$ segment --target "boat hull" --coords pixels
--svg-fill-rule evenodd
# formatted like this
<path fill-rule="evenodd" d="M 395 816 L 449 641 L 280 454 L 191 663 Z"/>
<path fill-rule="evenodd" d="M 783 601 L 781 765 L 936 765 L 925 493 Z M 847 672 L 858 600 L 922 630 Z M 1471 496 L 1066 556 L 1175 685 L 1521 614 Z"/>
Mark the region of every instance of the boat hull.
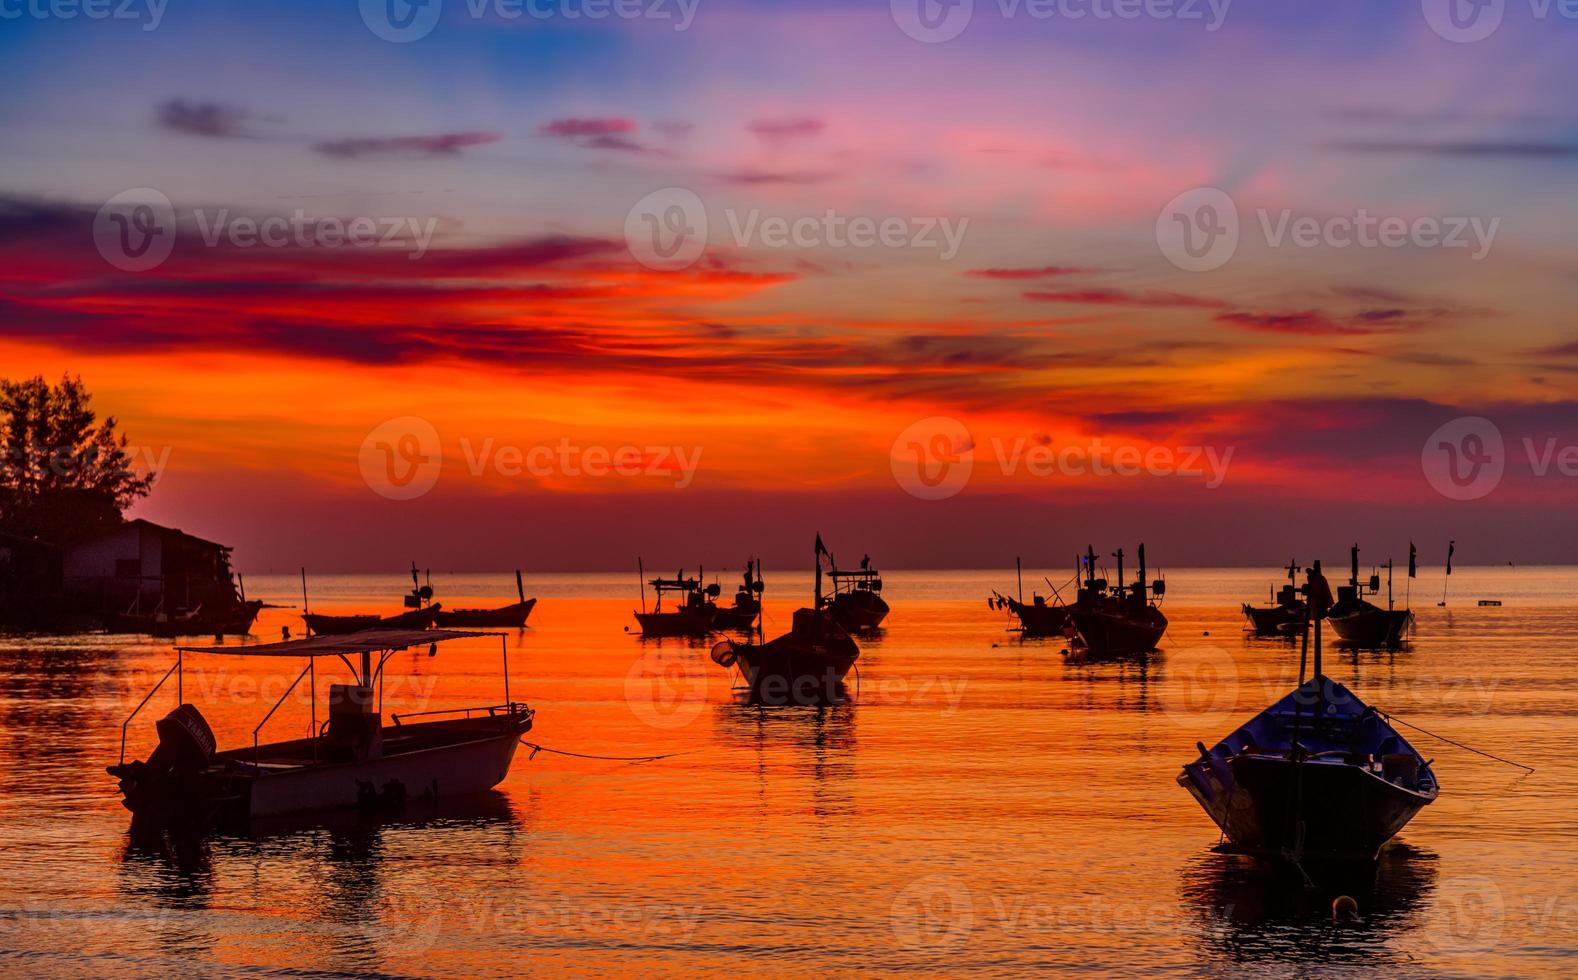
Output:
<path fill-rule="evenodd" d="M 1439 785 L 1427 760 L 1380 714 L 1339 683 L 1318 675 L 1265 709 L 1209 749 L 1199 744 L 1200 756 L 1182 767 L 1177 783 L 1190 793 L 1227 838 L 1224 849 L 1275 859 L 1339 863 L 1372 861 L 1384 844 L 1439 795 Z"/>
<path fill-rule="evenodd" d="M 1202 806 L 1232 844 L 1232 850 L 1264 857 L 1333 862 L 1369 862 L 1431 799 L 1387 781 L 1374 771 L 1339 761 L 1293 761 L 1284 755 L 1241 753 L 1230 760 L 1233 782 L 1231 792 L 1215 792 L 1201 783 L 1211 777 L 1198 771 L 1181 775 L 1178 781 Z"/>
<path fill-rule="evenodd" d="M 331 761 L 324 758 L 331 750 L 323 740 L 298 740 L 218 753 L 204 771 L 182 775 L 157 774 L 138 763 L 110 768 L 120 779 L 123 803 L 133 814 L 134 827 L 199 830 L 214 824 L 238 824 L 253 819 L 346 809 L 394 809 L 411 800 L 429 800 L 485 792 L 506 777 L 521 736 L 531 728 L 532 716 L 528 709 L 494 716 L 381 727 L 382 753 L 365 759 Z"/>
<path fill-rule="evenodd" d="M 303 617 L 310 633 L 321 636 L 344 635 L 369 630 L 402 630 L 431 628 L 442 611 L 440 603 L 391 617 L 380 617 L 373 615 L 360 615 L 342 616 L 307 613 Z"/>
<path fill-rule="evenodd" d="M 1413 613 L 1409 610 L 1389 610 L 1370 606 L 1350 612 L 1331 615 L 1328 621 L 1339 642 L 1345 645 L 1366 648 L 1395 647 L 1402 643 L 1413 620 Z"/>
<path fill-rule="evenodd" d="M 750 630 L 754 628 L 760 613 L 760 604 L 745 605 L 738 602 L 734 606 L 720 609 L 713 624 L 714 629 L 727 630 Z"/>
<path fill-rule="evenodd" d="M 638 612 L 634 614 L 641 627 L 643 637 L 696 637 L 705 636 L 713 630 L 717 615 L 716 607 L 709 605 L 702 607 L 686 608 L 674 611 L 660 612 Z"/>
<path fill-rule="evenodd" d="M 762 644 L 736 644 L 725 640 L 713 649 L 712 659 L 721 666 L 737 668 L 753 703 L 772 705 L 812 705 L 833 703 L 843 699 L 845 678 L 859 657 L 859 647 L 853 638 L 829 615 L 809 609 L 796 611 L 792 632 Z"/>
<path fill-rule="evenodd" d="M 1148 607 L 1142 615 L 1131 615 L 1105 610 L 1075 610 L 1074 619 L 1079 636 L 1085 645 L 1088 656 L 1103 657 L 1133 656 L 1153 651 L 1165 633 L 1168 624 L 1165 616 L 1156 608 Z"/>
<path fill-rule="evenodd" d="M 1026 604 L 1010 598 L 1008 602 L 1010 611 L 1017 617 L 1020 623 L 1020 632 L 1027 637 L 1064 637 L 1071 636 L 1075 629 L 1072 614 L 1067 606 Z"/>
<path fill-rule="evenodd" d="M 537 600 L 533 598 L 526 601 L 495 609 L 461 609 L 450 611 L 440 611 L 435 618 L 436 625 L 440 627 L 481 628 L 524 628 Z"/>
<path fill-rule="evenodd" d="M 864 632 L 878 629 L 891 609 L 882 597 L 872 592 L 844 592 L 834 597 L 829 608 L 833 618 L 842 628 L 850 632 Z"/>
<path fill-rule="evenodd" d="M 1306 610 L 1286 606 L 1260 607 L 1244 604 L 1242 610 L 1245 617 L 1254 633 L 1260 636 L 1283 636 L 1307 620 Z"/>

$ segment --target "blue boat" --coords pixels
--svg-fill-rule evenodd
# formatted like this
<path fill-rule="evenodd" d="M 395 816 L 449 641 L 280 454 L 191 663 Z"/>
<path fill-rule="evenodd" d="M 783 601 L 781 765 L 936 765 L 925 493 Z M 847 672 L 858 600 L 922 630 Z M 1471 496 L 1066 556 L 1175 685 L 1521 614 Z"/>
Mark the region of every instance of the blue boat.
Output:
<path fill-rule="evenodd" d="M 1439 785 L 1428 761 L 1393 728 L 1387 717 L 1322 672 L 1320 618 L 1331 595 L 1316 562 L 1306 592 L 1315 611 L 1305 636 L 1314 635 L 1314 673 L 1295 689 L 1209 749 L 1199 742 L 1200 757 L 1184 766 L 1178 780 L 1221 829 L 1224 839 L 1221 850 L 1292 862 L 1343 863 L 1375 861 L 1382 847 L 1439 795 Z"/>

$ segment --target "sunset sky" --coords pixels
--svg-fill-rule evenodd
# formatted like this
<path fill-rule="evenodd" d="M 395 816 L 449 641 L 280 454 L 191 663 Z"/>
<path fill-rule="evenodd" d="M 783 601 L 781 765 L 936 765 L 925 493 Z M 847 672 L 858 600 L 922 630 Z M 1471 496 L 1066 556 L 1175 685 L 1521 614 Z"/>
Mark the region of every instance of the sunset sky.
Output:
<path fill-rule="evenodd" d="M 976 0 L 965 24 L 958 8 L 930 7 L 958 36 L 917 40 L 916 0 L 669 0 L 617 6 L 662 16 L 576 18 L 604 2 L 430 2 L 128 0 L 123 18 L 62 17 L 38 0 L 0 28 L 0 376 L 78 374 L 164 475 L 138 514 L 235 545 L 242 569 L 382 570 L 416 560 L 451 569 L 610 569 L 633 565 L 806 560 L 812 533 L 891 567 L 1010 566 L 1016 554 L 1062 568 L 1077 548 L 1146 542 L 1168 564 L 1285 562 L 1290 554 L 1342 562 L 1353 539 L 1379 557 L 1455 537 L 1467 562 L 1574 560 L 1578 466 L 1561 473 L 1560 448 L 1578 445 L 1575 200 L 1578 183 L 1578 24 L 1527 0 L 1492 5 L 1501 25 L 1483 40 L 1458 35 L 1432 0 L 1306 4 Z M 1504 479 L 1468 500 L 1448 499 L 1428 472 L 1437 429 L 1482 416 L 1500 437 Z M 366 455 L 413 417 L 432 427 L 443 465 L 430 492 L 402 501 L 369 484 Z M 1222 192 L 1237 211 L 1237 250 L 1196 271 L 1168 235 L 1180 195 L 1192 214 L 1204 187 Z M 149 198 L 149 188 L 171 203 L 167 259 L 138 272 L 116 264 L 113 220 Z M 937 500 L 896 475 L 938 437 L 971 462 L 968 481 Z M 323 236 L 251 242 L 247 223 L 273 217 L 316 231 L 358 219 L 385 244 L 362 248 Z M 693 264 L 655 262 L 642 228 L 696 230 L 692 194 L 705 213 L 706 248 Z M 1069 465 L 1121 446 L 1156 472 L 1103 475 Z M 1354 245 L 1341 222 L 1370 219 L 1409 229 L 1406 242 Z M 390 41 L 390 10 L 433 21 L 421 36 Z M 864 222 L 891 233 L 862 248 L 829 232 Z M 1033 473 L 1024 454 L 1037 445 L 1062 454 L 1054 472 Z M 626 473 L 586 474 L 599 457 L 637 459 Z M 1416 233 L 1422 222 L 1458 230 L 1459 247 Z"/>

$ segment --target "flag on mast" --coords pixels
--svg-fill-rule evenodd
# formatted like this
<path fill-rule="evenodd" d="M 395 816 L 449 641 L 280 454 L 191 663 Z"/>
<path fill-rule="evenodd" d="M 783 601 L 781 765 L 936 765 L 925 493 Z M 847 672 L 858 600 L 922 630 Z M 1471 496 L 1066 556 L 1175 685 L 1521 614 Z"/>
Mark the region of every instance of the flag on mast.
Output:
<path fill-rule="evenodd" d="M 1409 560 L 1408 567 L 1408 577 L 1411 578 L 1417 577 L 1417 550 L 1413 542 L 1410 542 Z"/>
<path fill-rule="evenodd" d="M 1449 542 L 1449 547 L 1446 564 L 1446 575 L 1450 576 L 1452 573 L 1452 560 L 1455 549 L 1455 541 Z"/>

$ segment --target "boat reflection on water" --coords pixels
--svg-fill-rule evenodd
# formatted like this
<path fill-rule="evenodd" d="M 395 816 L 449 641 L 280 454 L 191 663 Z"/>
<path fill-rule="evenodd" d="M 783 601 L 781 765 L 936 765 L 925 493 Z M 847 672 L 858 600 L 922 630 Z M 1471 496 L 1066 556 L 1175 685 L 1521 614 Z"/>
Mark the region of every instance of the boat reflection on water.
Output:
<path fill-rule="evenodd" d="M 1180 901 L 1198 914 L 1200 928 L 1192 931 L 1206 956 L 1226 958 L 1236 964 L 1277 962 L 1301 966 L 1333 963 L 1376 966 L 1409 959 L 1392 947 L 1392 939 L 1416 926 L 1436 887 L 1438 867 L 1435 853 L 1394 842 L 1371 867 L 1318 875 L 1312 889 L 1292 867 L 1265 864 L 1240 855 L 1217 853 L 1202 854 L 1185 868 L 1180 883 Z M 1342 895 L 1355 900 L 1358 916 L 1333 914 L 1334 905 Z"/>
<path fill-rule="evenodd" d="M 225 880 L 261 878 L 274 882 L 275 894 L 301 918 L 320 926 L 319 968 L 360 974 L 388 972 L 400 951 L 424 951 L 439 939 L 440 930 L 464 927 L 464 922 L 444 919 L 455 898 L 442 884 L 464 869 L 475 876 L 479 866 L 494 867 L 507 877 L 521 860 L 527 839 L 525 823 L 509 796 L 496 790 L 474 795 L 412 802 L 400 813 L 345 811 L 253 820 L 246 827 L 197 835 L 169 832 L 129 834 L 120 864 L 118 888 L 128 904 L 155 910 L 139 922 L 148 932 L 140 941 L 164 956 L 186 954 L 193 964 L 209 964 L 247 912 L 242 908 L 214 918 L 214 898 Z"/>
<path fill-rule="evenodd" d="M 856 804 L 851 789 L 856 773 L 857 745 L 856 708 L 853 704 L 768 707 L 745 701 L 716 705 L 713 715 L 713 728 L 721 742 L 753 751 L 756 761 L 757 801 L 763 817 L 783 807 L 786 774 L 807 777 L 811 780 L 809 814 L 818 818 L 856 813 Z"/>

